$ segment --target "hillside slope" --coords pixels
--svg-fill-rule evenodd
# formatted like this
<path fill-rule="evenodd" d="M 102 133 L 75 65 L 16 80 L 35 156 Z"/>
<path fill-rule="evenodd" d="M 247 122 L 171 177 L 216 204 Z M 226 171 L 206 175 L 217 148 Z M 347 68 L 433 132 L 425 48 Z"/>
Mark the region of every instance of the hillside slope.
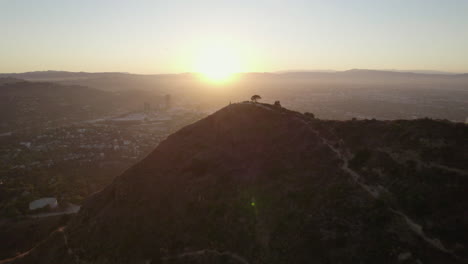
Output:
<path fill-rule="evenodd" d="M 242 103 L 228 106 L 210 116 L 180 130 L 167 138 L 145 159 L 128 170 L 102 191 L 89 198 L 79 213 L 68 225 L 57 230 L 45 241 L 30 251 L 4 263 L 462 263 L 467 260 L 468 226 L 467 203 L 464 192 L 468 188 L 467 147 L 468 129 L 467 125 L 428 120 L 406 121 L 323 121 L 295 112 L 263 104 Z"/>

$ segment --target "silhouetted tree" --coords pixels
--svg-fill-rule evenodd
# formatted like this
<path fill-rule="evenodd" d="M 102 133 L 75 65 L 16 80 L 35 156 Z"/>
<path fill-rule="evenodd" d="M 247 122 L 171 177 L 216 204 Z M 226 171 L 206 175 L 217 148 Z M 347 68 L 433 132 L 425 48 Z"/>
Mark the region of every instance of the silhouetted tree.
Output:
<path fill-rule="evenodd" d="M 281 107 L 280 101 L 275 101 L 274 106 L 277 107 Z"/>
<path fill-rule="evenodd" d="M 258 102 L 256 101 L 261 99 L 261 96 L 257 95 L 254 95 L 251 97 L 251 101 L 255 103 Z"/>

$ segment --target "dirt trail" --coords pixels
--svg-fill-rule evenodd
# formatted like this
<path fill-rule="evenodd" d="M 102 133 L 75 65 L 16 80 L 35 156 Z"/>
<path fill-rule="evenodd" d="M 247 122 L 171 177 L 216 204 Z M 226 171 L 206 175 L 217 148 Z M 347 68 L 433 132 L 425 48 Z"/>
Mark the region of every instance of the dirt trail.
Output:
<path fill-rule="evenodd" d="M 375 199 L 379 197 L 381 191 L 389 192 L 381 186 L 372 186 L 365 183 L 362 179 L 361 175 L 349 167 L 349 160 L 351 156 L 348 150 L 344 150 L 334 146 L 334 144 L 321 135 L 319 131 L 311 127 L 311 123 L 305 120 L 298 118 L 298 120 L 305 124 L 307 124 L 310 130 L 319 137 L 321 141 L 331 149 L 338 157 L 342 162 L 341 169 L 349 174 L 353 180 Z M 428 237 L 424 232 L 422 226 L 418 224 L 407 215 L 400 210 L 399 210 L 390 207 L 390 211 L 399 216 L 403 218 L 409 229 L 431 246 L 436 249 L 442 252 L 446 253 L 450 255 L 458 260 L 464 260 L 459 257 L 453 253 L 453 251 L 447 249 L 439 239 L 435 238 Z M 339 146 L 341 144 L 336 144 Z"/>

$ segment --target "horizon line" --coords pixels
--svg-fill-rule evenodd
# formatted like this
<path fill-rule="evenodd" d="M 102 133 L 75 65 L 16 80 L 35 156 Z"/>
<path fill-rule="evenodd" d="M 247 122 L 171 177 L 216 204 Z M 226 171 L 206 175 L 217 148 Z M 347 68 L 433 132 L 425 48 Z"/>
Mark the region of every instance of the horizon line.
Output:
<path fill-rule="evenodd" d="M 355 68 L 344 70 L 322 69 L 297 69 L 287 70 L 265 71 L 236 72 L 232 74 L 244 74 L 261 73 L 280 74 L 297 73 L 301 72 L 306 73 L 336 73 L 354 71 L 368 71 L 385 72 L 406 73 L 423 74 L 432 75 L 430 74 L 439 75 L 453 75 L 468 74 L 468 72 L 459 72 L 439 70 L 420 70 L 412 69 L 414 70 L 392 69 L 377 69 Z M 14 74 L 41 73 L 51 72 L 62 73 L 72 73 L 95 74 L 106 74 L 104 73 L 139 75 L 171 75 L 194 74 L 203 74 L 199 72 L 181 72 L 159 73 L 140 73 L 130 72 L 108 71 L 79 71 L 57 70 L 35 70 L 37 71 L 13 72 L 0 72 L 1 75 Z"/>

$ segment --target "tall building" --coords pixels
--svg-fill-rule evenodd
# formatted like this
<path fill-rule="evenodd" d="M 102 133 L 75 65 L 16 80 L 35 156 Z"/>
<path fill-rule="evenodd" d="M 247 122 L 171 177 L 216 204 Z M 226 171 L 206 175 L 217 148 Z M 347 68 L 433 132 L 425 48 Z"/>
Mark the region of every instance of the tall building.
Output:
<path fill-rule="evenodd" d="M 170 109 L 172 105 L 170 104 L 172 103 L 171 100 L 171 95 L 169 94 L 168 93 L 165 97 L 165 108 L 166 110 Z"/>
<path fill-rule="evenodd" d="M 144 112 L 149 112 L 151 110 L 151 106 L 150 103 L 146 102 L 144 102 Z"/>

